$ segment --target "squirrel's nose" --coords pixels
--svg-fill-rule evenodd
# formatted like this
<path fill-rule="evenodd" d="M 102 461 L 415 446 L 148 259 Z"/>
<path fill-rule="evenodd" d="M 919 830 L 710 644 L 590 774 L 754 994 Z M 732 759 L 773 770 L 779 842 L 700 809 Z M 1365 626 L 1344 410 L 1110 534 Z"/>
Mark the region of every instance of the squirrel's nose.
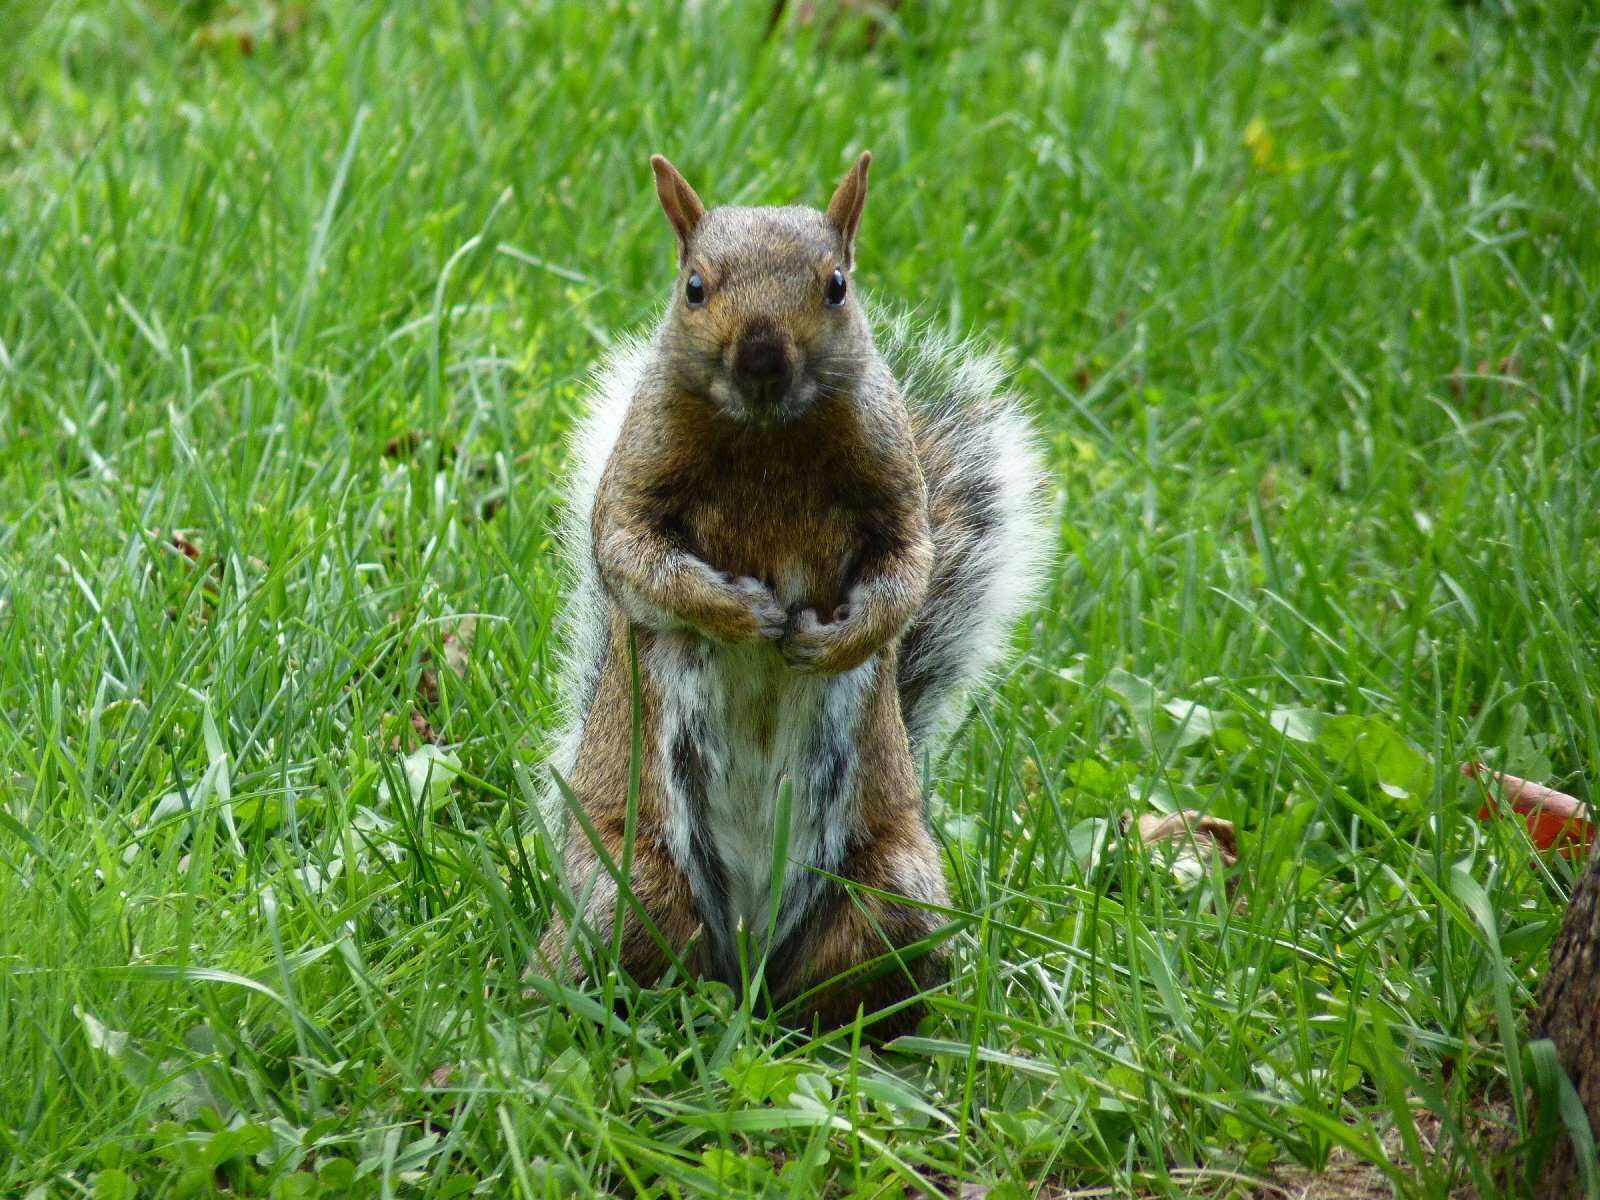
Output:
<path fill-rule="evenodd" d="M 779 399 L 787 389 L 794 370 L 789 351 L 780 332 L 769 326 L 755 326 L 745 331 L 736 349 L 733 364 L 733 372 L 742 388 L 757 395 L 763 400 Z"/>

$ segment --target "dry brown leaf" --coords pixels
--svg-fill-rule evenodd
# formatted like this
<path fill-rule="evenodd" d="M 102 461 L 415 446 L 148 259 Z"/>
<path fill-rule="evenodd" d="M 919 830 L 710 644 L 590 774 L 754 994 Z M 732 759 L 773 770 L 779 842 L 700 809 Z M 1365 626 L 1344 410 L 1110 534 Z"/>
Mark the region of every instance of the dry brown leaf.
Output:
<path fill-rule="evenodd" d="M 394 459 L 410 459 L 416 447 L 422 436 L 414 431 L 409 431 L 388 440 L 383 450 L 383 456 Z"/>
<path fill-rule="evenodd" d="M 187 537 L 180 531 L 175 531 L 171 537 L 171 544 L 192 561 L 200 561 L 203 556 L 202 551 Z"/>
<path fill-rule="evenodd" d="M 1225 867 L 1231 866 L 1238 861 L 1235 833 L 1232 823 L 1223 819 L 1205 815 L 1195 810 L 1185 810 L 1177 814 L 1167 815 L 1152 813 L 1142 815 L 1137 819 L 1136 832 L 1141 843 L 1148 847 L 1167 842 L 1189 843 L 1199 855 L 1206 856 L 1214 845 Z M 1123 830 L 1127 833 L 1131 820 L 1125 816 Z"/>
<path fill-rule="evenodd" d="M 1498 784 L 1505 799 L 1518 813 L 1541 809 L 1557 816 L 1589 820 L 1588 807 L 1575 797 L 1540 784 L 1490 769 L 1481 762 L 1473 761 L 1461 765 L 1461 774 L 1482 782 Z"/>
<path fill-rule="evenodd" d="M 417 687 L 418 696 L 426 703 L 431 706 L 438 706 L 440 696 L 436 672 L 428 667 L 419 672 Z"/>
<path fill-rule="evenodd" d="M 465 676 L 469 665 L 470 654 L 475 638 L 476 618 L 468 615 L 459 622 L 456 632 L 443 634 L 442 640 L 445 663 L 458 678 Z"/>
<path fill-rule="evenodd" d="M 1461 765 L 1462 774 L 1483 783 L 1490 796 L 1477 813 L 1480 820 L 1488 820 L 1496 814 L 1494 799 L 1497 793 L 1514 812 L 1523 816 L 1531 839 L 1540 851 L 1558 850 L 1568 858 L 1581 857 L 1594 837 L 1594 816 L 1586 805 L 1575 797 L 1518 777 L 1491 770 L 1482 762 L 1472 761 Z"/>
<path fill-rule="evenodd" d="M 409 720 L 413 730 L 423 742 L 436 745 L 439 739 L 426 718 L 417 709 L 411 709 Z"/>

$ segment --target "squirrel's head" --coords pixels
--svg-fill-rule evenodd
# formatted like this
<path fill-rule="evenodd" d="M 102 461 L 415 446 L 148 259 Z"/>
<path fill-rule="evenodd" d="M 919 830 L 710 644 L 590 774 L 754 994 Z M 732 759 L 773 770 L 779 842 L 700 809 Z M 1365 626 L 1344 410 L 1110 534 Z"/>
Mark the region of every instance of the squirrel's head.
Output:
<path fill-rule="evenodd" d="M 665 157 L 651 158 L 660 201 L 678 237 L 679 279 L 661 344 L 676 387 L 709 400 L 728 417 L 765 426 L 795 420 L 828 395 L 849 395 L 858 371 L 871 358 L 870 335 L 850 284 L 855 235 L 866 197 L 870 154 L 863 153 L 837 190 L 825 212 L 805 207 L 725 207 L 707 211 L 692 188 Z"/>

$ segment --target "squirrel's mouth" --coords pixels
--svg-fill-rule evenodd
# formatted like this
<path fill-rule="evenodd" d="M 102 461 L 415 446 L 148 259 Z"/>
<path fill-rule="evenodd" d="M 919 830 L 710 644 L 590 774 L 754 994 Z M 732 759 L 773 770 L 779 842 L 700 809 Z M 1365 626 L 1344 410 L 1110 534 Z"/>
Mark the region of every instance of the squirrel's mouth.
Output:
<path fill-rule="evenodd" d="M 713 379 L 710 389 L 711 398 L 720 411 L 734 420 L 765 427 L 787 424 L 801 417 L 812 408 L 818 397 L 816 384 L 802 372 L 794 372 L 781 377 L 745 378 L 732 374 Z"/>

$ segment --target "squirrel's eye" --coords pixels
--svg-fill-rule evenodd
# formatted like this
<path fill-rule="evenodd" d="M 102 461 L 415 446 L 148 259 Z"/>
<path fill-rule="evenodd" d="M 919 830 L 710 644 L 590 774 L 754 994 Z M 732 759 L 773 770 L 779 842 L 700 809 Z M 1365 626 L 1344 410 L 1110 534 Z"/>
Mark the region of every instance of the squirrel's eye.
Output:
<path fill-rule="evenodd" d="M 690 307 L 700 307 L 706 303 L 707 295 L 704 283 L 698 272 L 692 272 L 688 278 L 685 290 L 685 299 Z"/>
<path fill-rule="evenodd" d="M 835 269 L 825 288 L 825 300 L 829 307 L 841 307 L 844 303 L 847 287 L 845 277 L 841 270 Z"/>

